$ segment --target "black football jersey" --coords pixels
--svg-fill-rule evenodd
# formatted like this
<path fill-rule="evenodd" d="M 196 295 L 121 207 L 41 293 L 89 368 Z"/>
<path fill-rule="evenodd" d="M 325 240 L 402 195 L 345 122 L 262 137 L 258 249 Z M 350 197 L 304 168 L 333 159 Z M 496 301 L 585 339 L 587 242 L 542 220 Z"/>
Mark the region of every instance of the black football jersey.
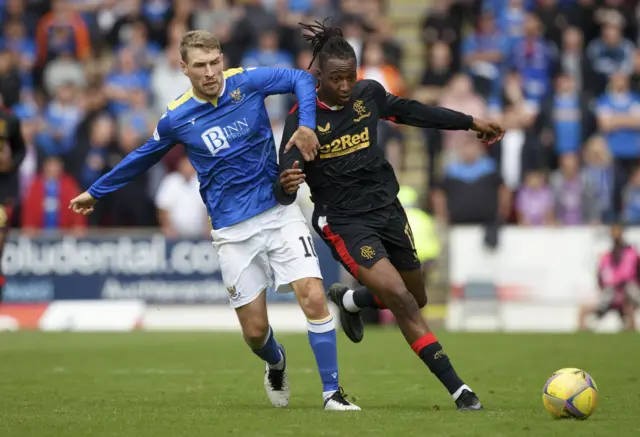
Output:
<path fill-rule="evenodd" d="M 11 153 L 11 169 L 7 172 L 0 171 L 0 204 L 4 203 L 6 199 L 18 197 L 18 169 L 26 154 L 26 150 L 24 140 L 21 132 L 19 119 L 7 109 L 0 108 L 0 154 L 4 152 L 2 149 L 6 147 L 10 149 Z"/>
<path fill-rule="evenodd" d="M 344 107 L 330 108 L 318 101 L 316 112 L 316 132 L 321 146 L 315 161 L 305 162 L 296 146 L 285 154 L 283 149 L 298 127 L 298 114 L 295 106 L 287 118 L 280 148 L 280 172 L 291 167 L 296 160 L 306 175 L 306 181 L 310 188 L 316 211 L 319 215 L 336 216 L 349 216 L 361 214 L 391 204 L 395 199 L 399 190 L 399 185 L 392 167 L 385 157 L 384 152 L 377 144 L 377 129 L 379 120 L 386 119 L 401 124 L 450 130 L 469 130 L 473 122 L 473 117 L 451 110 L 425 105 L 415 101 L 400 98 L 386 92 L 382 85 L 373 80 L 361 80 L 356 84 L 349 102 Z M 296 195 L 286 195 L 277 181 L 274 185 L 274 191 L 280 203 L 292 203 Z"/>

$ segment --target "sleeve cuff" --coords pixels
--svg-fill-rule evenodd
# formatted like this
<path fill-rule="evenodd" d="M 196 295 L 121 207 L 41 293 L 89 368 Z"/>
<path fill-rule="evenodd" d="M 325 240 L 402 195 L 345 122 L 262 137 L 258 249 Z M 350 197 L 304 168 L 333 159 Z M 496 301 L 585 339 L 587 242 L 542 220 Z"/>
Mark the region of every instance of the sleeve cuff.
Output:
<path fill-rule="evenodd" d="M 100 197 L 96 192 L 92 185 L 87 191 L 94 199 L 98 200 Z"/>

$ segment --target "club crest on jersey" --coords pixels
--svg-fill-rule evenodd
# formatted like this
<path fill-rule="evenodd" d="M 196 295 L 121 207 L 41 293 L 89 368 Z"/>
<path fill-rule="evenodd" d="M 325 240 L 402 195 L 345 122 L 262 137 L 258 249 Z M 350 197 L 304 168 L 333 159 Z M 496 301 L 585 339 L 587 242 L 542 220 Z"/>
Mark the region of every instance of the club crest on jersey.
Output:
<path fill-rule="evenodd" d="M 371 116 L 371 112 L 367 110 L 363 101 L 364 100 L 358 100 L 354 103 L 353 108 L 354 112 L 355 111 L 358 116 L 352 120 L 355 122 L 358 122 L 362 120 Z"/>
<path fill-rule="evenodd" d="M 231 299 L 235 299 L 239 297 L 239 294 L 235 286 L 230 286 L 232 287 L 227 287 L 227 289 L 229 296 Z"/>
<path fill-rule="evenodd" d="M 230 92 L 230 96 L 234 104 L 235 103 L 239 103 L 244 100 L 245 95 L 241 92 L 242 91 L 238 88 L 233 91 Z"/>
<path fill-rule="evenodd" d="M 361 256 L 367 260 L 371 260 L 375 255 L 376 254 L 373 248 L 369 246 L 364 246 L 362 247 L 361 248 Z"/>
<path fill-rule="evenodd" d="M 327 122 L 327 124 L 323 127 L 319 125 L 317 127 L 318 131 L 323 134 L 327 134 L 331 132 L 331 127 L 329 122 Z"/>

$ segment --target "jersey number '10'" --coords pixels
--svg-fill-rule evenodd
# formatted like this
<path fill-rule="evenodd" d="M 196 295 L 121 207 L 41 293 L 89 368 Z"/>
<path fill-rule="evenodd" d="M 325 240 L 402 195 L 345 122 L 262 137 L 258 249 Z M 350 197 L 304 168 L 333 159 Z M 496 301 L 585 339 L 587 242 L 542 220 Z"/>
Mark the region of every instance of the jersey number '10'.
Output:
<path fill-rule="evenodd" d="M 304 236 L 300 236 L 299 239 L 301 242 L 303 246 L 305 253 L 305 257 L 310 257 L 312 256 L 317 258 L 317 257 L 311 236 L 307 236 L 306 239 Z"/>

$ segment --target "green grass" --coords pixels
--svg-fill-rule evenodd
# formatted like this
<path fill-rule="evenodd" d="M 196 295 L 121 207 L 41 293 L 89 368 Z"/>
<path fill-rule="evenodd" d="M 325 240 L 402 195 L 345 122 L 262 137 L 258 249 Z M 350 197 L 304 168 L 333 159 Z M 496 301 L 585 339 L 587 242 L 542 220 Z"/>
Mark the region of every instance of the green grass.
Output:
<path fill-rule="evenodd" d="M 476 413 L 456 413 L 452 399 L 405 344 L 397 330 L 367 330 L 363 343 L 354 346 L 339 332 L 339 355 L 342 385 L 364 410 L 359 413 L 333 413 L 321 411 L 321 388 L 306 335 L 277 335 L 288 351 L 292 397 L 289 410 L 272 409 L 263 390 L 263 364 L 245 347 L 239 334 L 199 333 L 131 333 L 121 334 L 17 332 L 0 334 L 0 437 L 91 436 L 189 437 L 204 436 L 352 436 L 362 437 L 429 436 L 637 436 L 640 395 L 637 375 L 640 358 L 637 335 L 550 335 L 440 334 L 440 339 L 458 371 L 480 396 L 487 410 Z M 540 391 L 550 373 L 561 367 L 580 367 L 592 374 L 600 389 L 598 410 L 588 421 L 555 421 L 543 410 Z"/>

